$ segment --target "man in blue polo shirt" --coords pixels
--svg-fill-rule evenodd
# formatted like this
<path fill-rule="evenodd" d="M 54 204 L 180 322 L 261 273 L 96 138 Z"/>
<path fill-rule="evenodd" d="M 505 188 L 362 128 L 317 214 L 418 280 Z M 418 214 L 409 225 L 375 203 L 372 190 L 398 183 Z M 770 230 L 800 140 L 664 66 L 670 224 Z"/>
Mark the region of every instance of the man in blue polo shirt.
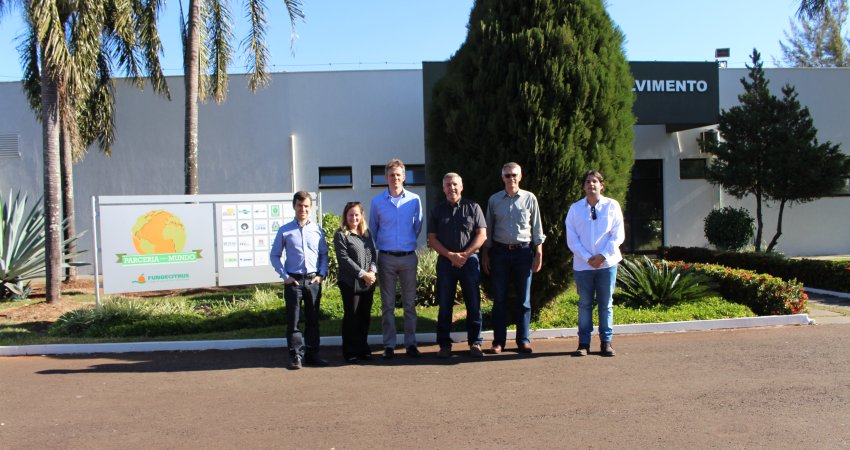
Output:
<path fill-rule="evenodd" d="M 286 334 L 290 357 L 290 369 L 300 369 L 303 365 L 325 366 L 329 363 L 319 357 L 320 334 L 319 329 L 319 316 L 322 280 L 326 277 L 328 270 L 328 248 L 322 228 L 311 219 L 312 199 L 309 193 L 302 191 L 294 193 L 293 204 L 296 219 L 284 225 L 278 230 L 270 252 L 271 263 L 275 270 L 284 281 L 284 294 L 287 323 L 287 330 Z M 299 325 L 302 302 L 305 316 L 304 339 Z"/>
<path fill-rule="evenodd" d="M 383 342 L 385 349 L 382 358 L 389 359 L 394 358 L 394 350 L 397 344 L 396 335 L 395 314 L 396 283 L 400 281 L 402 301 L 404 310 L 404 343 L 407 355 L 416 358 L 421 356 L 416 343 L 416 327 L 417 319 L 415 306 L 416 292 L 416 276 L 418 261 L 415 251 L 417 246 L 417 239 L 421 231 L 423 218 L 420 197 L 416 194 L 403 188 L 403 184 L 406 178 L 405 167 L 400 159 L 392 159 L 386 164 L 385 175 L 388 185 L 388 189 L 375 196 L 371 201 L 369 222 L 378 252 L 378 275 L 380 286 L 382 309 Z"/>

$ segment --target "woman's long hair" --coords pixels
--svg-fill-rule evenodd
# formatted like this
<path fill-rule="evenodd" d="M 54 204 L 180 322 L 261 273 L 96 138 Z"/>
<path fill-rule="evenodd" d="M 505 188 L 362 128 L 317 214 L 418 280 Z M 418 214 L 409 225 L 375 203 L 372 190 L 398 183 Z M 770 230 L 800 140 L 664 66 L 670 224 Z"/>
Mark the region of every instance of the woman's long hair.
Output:
<path fill-rule="evenodd" d="M 340 230 L 346 235 L 350 234 L 350 230 L 347 221 L 347 215 L 350 210 L 355 207 L 359 209 L 361 216 L 361 220 L 357 227 L 357 234 L 364 237 L 368 237 L 369 235 L 368 227 L 363 208 L 360 202 L 346 202 L 341 219 Z"/>

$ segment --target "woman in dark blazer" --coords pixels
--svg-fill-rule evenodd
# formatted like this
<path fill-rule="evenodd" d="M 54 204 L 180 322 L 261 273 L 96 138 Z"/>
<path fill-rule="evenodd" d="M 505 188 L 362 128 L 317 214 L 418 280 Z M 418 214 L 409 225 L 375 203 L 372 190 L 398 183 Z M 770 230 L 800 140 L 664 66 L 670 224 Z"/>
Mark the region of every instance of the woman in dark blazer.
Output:
<path fill-rule="evenodd" d="M 371 350 L 367 342 L 376 280 L 377 263 L 375 246 L 367 225 L 360 202 L 348 202 L 344 208 L 340 230 L 334 235 L 334 246 L 339 267 L 338 284 L 343 301 L 344 313 L 342 324 L 342 347 L 343 355 L 347 362 L 354 363 L 358 360 L 372 360 Z"/>

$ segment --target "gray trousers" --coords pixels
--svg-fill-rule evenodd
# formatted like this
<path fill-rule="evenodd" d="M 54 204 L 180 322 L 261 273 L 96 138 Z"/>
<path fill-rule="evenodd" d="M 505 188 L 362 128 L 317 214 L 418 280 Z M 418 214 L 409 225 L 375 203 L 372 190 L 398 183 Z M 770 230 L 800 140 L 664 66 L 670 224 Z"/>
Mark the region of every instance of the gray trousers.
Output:
<path fill-rule="evenodd" d="M 416 276 L 418 259 L 415 253 L 401 257 L 380 253 L 378 259 L 378 275 L 382 306 L 382 317 L 383 343 L 385 348 L 395 348 L 397 344 L 396 334 L 395 313 L 396 285 L 398 279 L 401 286 L 401 295 L 404 312 L 404 347 L 416 346 L 416 325 L 417 319 L 415 306 L 416 292 Z"/>

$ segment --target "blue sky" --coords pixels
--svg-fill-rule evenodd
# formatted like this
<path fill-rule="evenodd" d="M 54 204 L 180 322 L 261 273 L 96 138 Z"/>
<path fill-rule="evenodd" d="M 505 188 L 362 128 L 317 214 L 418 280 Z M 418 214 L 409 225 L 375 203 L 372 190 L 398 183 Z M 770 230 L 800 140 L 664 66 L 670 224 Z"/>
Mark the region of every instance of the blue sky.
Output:
<path fill-rule="evenodd" d="M 269 43 L 274 71 L 297 71 L 419 68 L 421 61 L 447 60 L 464 42 L 471 0 L 304 0 L 305 21 L 297 24 L 294 57 L 290 51 L 290 28 L 280 0 L 266 1 L 270 11 Z M 781 57 L 779 42 L 789 28 L 789 20 L 795 13 L 800 0 L 719 0 L 699 2 L 668 0 L 607 0 L 609 14 L 626 36 L 626 51 L 628 59 L 636 61 L 713 61 L 715 48 L 727 47 L 731 49 L 728 67 L 743 67 L 755 46 L 768 66 Z M 19 80 L 21 73 L 15 38 L 21 33 L 20 10 L 4 11 L 0 24 L 0 82 Z M 165 53 L 163 63 L 167 75 L 182 75 L 177 0 L 167 0 L 160 24 Z M 241 1 L 231 1 L 233 16 L 237 19 L 236 38 L 243 37 Z M 231 73 L 244 72 L 244 62 L 238 59 L 232 65 Z"/>

